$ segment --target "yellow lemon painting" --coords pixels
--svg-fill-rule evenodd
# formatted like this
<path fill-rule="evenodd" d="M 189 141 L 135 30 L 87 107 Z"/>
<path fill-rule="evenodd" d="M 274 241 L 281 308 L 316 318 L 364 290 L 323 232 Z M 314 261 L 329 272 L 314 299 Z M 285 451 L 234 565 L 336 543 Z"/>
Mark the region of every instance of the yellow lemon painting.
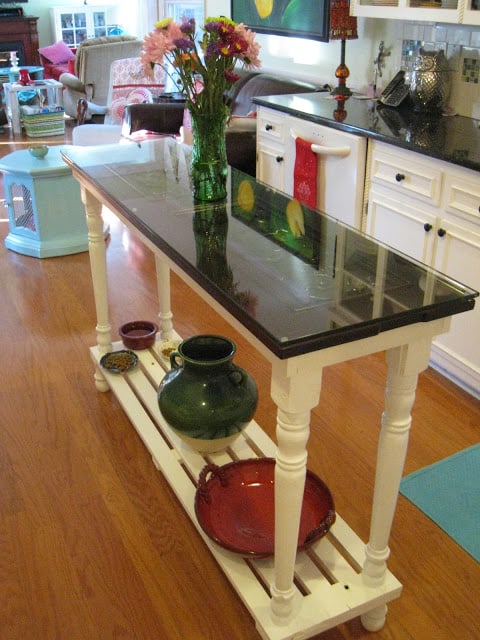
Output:
<path fill-rule="evenodd" d="M 286 209 L 286 216 L 289 227 L 293 236 L 297 238 L 305 235 L 305 229 L 304 216 L 303 211 L 301 205 L 298 200 L 294 199 L 287 204 Z"/>
<path fill-rule="evenodd" d="M 255 0 L 255 4 L 259 17 L 263 19 L 269 17 L 272 12 L 273 8 L 274 0 Z"/>
<path fill-rule="evenodd" d="M 255 198 L 253 190 L 251 183 L 247 180 L 243 180 L 240 184 L 238 189 L 238 193 L 237 200 L 240 207 L 243 211 L 247 212 L 251 212 L 254 206 L 255 202 Z"/>

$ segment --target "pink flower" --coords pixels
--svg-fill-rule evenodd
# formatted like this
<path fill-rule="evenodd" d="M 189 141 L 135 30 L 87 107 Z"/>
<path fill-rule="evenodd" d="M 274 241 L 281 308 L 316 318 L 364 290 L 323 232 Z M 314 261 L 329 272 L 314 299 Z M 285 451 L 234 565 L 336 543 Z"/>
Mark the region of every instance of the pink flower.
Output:
<path fill-rule="evenodd" d="M 144 66 L 147 75 L 153 77 L 153 73 L 152 68 L 154 64 L 162 64 L 166 53 L 172 50 L 169 39 L 165 32 L 161 30 L 157 30 L 146 35 L 144 41 L 143 50 L 141 56 L 141 61 Z"/>
<path fill-rule="evenodd" d="M 203 27 L 204 36 L 195 42 L 195 21 L 184 19 L 180 25 L 168 18 L 155 23 L 155 30 L 145 37 L 141 59 L 148 75 L 155 64 L 162 65 L 168 74 L 173 66 L 175 72 L 174 81 L 183 89 L 189 109 L 202 113 L 215 113 L 227 109 L 225 102 L 225 91 L 239 79 L 234 70 L 238 62 L 249 67 L 261 67 L 259 56 L 260 47 L 255 41 L 256 34 L 241 24 L 237 24 L 228 18 L 222 16 L 215 18 L 207 18 Z M 197 80 L 201 80 L 201 90 L 197 85 Z"/>
<path fill-rule="evenodd" d="M 257 68 L 261 66 L 261 62 L 259 58 L 259 54 L 261 46 L 255 41 L 256 33 L 249 29 L 247 29 L 243 23 L 239 23 L 235 29 L 235 33 L 247 43 L 246 51 L 240 56 L 248 67 L 255 67 Z"/>

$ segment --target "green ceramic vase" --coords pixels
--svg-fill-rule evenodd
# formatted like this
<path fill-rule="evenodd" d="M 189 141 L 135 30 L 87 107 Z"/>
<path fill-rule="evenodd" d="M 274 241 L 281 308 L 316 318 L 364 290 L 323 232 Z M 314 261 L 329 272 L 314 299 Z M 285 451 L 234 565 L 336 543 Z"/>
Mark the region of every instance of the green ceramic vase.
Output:
<path fill-rule="evenodd" d="M 170 354 L 171 369 L 165 376 L 158 390 L 158 400 L 160 411 L 171 428 L 186 442 L 195 449 L 202 452 L 210 452 L 222 450 L 231 444 L 248 424 L 254 415 L 257 406 L 258 396 L 257 388 L 253 379 L 245 370 L 234 364 L 232 360 L 236 350 L 234 342 L 225 337 L 205 334 L 191 337 L 185 340 L 179 345 L 178 350 Z"/>

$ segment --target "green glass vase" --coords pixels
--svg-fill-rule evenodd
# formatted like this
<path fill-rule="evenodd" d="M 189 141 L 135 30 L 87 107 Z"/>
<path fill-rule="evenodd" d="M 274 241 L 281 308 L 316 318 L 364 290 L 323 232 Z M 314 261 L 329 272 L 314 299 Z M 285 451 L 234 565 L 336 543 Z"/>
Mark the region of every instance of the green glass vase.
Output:
<path fill-rule="evenodd" d="M 195 211 L 193 219 L 193 227 L 196 251 L 196 267 L 219 287 L 227 292 L 231 292 L 233 287 L 233 275 L 227 260 L 227 250 L 228 216 L 225 201 L 202 207 Z"/>
<path fill-rule="evenodd" d="M 200 452 L 211 452 L 223 450 L 237 438 L 253 417 L 257 406 L 258 394 L 256 385 L 252 377 L 242 368 L 234 364 L 232 360 L 236 350 L 234 342 L 223 336 L 204 334 L 188 338 L 180 344 L 177 351 L 170 354 L 171 369 L 165 376 L 158 389 L 158 404 L 163 417 L 181 439 Z"/>
<path fill-rule="evenodd" d="M 192 191 L 194 199 L 201 202 L 214 202 L 226 198 L 227 192 L 226 186 L 228 169 L 225 140 L 226 116 L 224 105 L 218 113 L 208 114 L 199 114 L 191 111 L 191 117 L 193 137 L 193 144 L 191 160 L 191 169 Z"/>

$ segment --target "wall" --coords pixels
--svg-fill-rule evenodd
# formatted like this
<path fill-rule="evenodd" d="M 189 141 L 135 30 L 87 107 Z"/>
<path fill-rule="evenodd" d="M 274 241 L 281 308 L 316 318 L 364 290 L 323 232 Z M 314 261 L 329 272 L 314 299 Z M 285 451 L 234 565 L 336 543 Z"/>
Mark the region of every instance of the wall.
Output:
<path fill-rule="evenodd" d="M 295 76 L 323 84 L 336 84 L 335 71 L 340 61 L 340 41 L 325 43 L 302 39 L 260 35 L 256 36 L 262 47 L 261 51 L 262 67 L 266 70 L 272 70 L 286 75 L 294 72 Z M 359 38 L 346 43 L 346 63 L 350 70 L 350 77 L 347 84 L 353 89 L 364 92 L 373 80 L 374 70 L 374 61 L 377 55 L 379 43 L 384 40 L 386 46 L 393 46 L 397 37 L 397 33 L 392 21 L 371 19 L 358 19 Z M 206 15 L 230 15 L 230 0 L 206 0 Z M 389 59 L 388 58 L 385 71 L 379 83 L 380 87 L 384 77 L 387 83 L 393 73 L 389 69 Z"/>
<path fill-rule="evenodd" d="M 336 85 L 335 71 L 340 62 L 341 45 L 339 40 L 326 43 L 294 38 L 284 38 L 276 36 L 263 36 L 259 35 L 258 38 L 262 45 L 261 55 L 262 65 L 265 69 L 274 69 L 280 72 L 290 73 L 294 70 L 295 77 L 299 77 L 312 80 L 318 83 Z M 367 91 L 368 85 L 373 83 L 374 71 L 374 60 L 376 59 L 380 42 L 385 41 L 386 46 L 394 44 L 395 31 L 390 28 L 391 21 L 359 19 L 358 24 L 359 39 L 347 41 L 346 46 L 346 63 L 350 71 L 350 75 L 347 84 L 351 89 L 362 93 Z M 388 60 L 379 82 L 380 87 L 384 78 L 389 81 Z"/>

